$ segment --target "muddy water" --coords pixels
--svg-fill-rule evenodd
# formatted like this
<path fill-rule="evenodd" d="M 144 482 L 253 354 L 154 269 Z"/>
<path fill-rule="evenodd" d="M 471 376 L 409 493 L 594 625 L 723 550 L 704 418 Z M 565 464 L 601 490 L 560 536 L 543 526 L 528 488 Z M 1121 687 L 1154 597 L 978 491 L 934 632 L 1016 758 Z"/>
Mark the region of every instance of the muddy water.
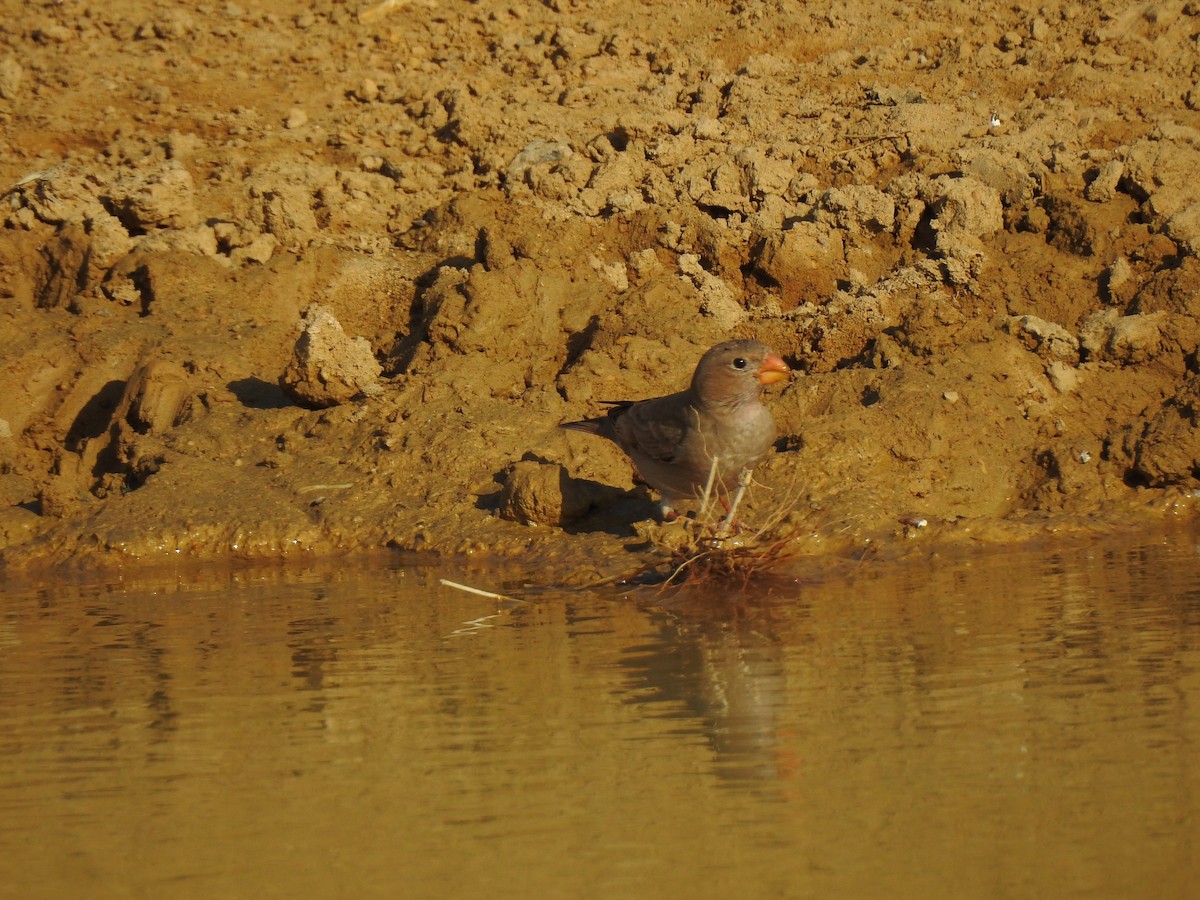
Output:
<path fill-rule="evenodd" d="M 121 581 L 85 580 L 5 591 L 0 636 L 0 893 L 16 897 L 956 896 L 1186 897 L 1200 875 L 1200 570 L 1194 538 L 1177 534 L 1140 542 L 998 552 L 891 567 L 866 564 L 849 573 L 723 594 L 524 593 L 525 603 L 502 604 L 441 586 L 439 575 L 486 585 L 489 575 L 376 566 L 297 572 L 188 573 Z"/>

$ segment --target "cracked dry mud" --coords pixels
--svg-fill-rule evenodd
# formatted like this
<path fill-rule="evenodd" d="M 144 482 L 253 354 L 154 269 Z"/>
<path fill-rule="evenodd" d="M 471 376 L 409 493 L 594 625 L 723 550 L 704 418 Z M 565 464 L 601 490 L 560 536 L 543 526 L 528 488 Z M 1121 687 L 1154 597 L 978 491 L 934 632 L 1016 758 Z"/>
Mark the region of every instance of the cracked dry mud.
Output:
<path fill-rule="evenodd" d="M 390 4 L 64 2 L 13 5 L 0 24 L 0 543 L 8 565 L 227 557 L 281 558 L 381 548 L 525 556 L 549 566 L 622 555 L 652 532 L 649 503 L 616 450 L 558 430 L 557 423 L 596 412 L 600 401 L 677 391 L 706 346 L 732 335 L 761 338 L 803 373 L 770 401 L 783 435 L 752 496 L 747 517 L 784 509 L 801 551 L 813 554 L 972 537 L 1008 541 L 1051 530 L 1139 527 L 1192 514 L 1200 481 L 1200 99 L 1200 3 L 857 3 L 418 0 Z"/>

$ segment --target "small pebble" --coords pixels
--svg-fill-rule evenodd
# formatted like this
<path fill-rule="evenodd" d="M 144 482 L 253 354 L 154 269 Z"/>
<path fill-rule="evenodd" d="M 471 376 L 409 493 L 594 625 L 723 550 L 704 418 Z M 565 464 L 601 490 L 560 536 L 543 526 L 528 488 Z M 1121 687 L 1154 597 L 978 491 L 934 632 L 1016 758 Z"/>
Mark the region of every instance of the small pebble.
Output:
<path fill-rule="evenodd" d="M 354 94 L 357 99 L 364 102 L 373 102 L 379 98 L 379 88 L 377 83 L 373 79 L 365 78 L 355 90 Z"/>
<path fill-rule="evenodd" d="M 73 36 L 73 32 L 68 28 L 62 25 L 56 24 L 48 24 L 48 25 L 38 28 L 32 33 L 35 40 L 41 43 L 64 43 L 70 40 Z"/>

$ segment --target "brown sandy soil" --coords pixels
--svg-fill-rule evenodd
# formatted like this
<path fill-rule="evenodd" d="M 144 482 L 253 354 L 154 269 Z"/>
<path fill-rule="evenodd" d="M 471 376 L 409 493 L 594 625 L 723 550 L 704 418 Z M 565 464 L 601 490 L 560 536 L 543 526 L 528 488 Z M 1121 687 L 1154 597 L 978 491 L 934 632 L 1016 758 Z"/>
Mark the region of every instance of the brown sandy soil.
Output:
<path fill-rule="evenodd" d="M 337 3 L 8 2 L 0 23 L 0 539 L 6 565 L 211 556 L 284 557 L 383 548 L 534 555 L 546 566 L 620 554 L 654 531 L 646 495 L 616 449 L 554 426 L 598 411 L 600 401 L 677 391 L 705 347 L 731 334 L 764 339 L 803 373 L 771 401 L 782 435 L 745 518 L 785 509 L 802 553 L 962 537 L 1008 539 L 1047 529 L 1128 527 L 1193 513 L 1200 481 L 1200 61 L 1200 3 L 1047 2 L 1030 6 L 944 2 L 680 2 L 413 0 L 384 7 Z"/>

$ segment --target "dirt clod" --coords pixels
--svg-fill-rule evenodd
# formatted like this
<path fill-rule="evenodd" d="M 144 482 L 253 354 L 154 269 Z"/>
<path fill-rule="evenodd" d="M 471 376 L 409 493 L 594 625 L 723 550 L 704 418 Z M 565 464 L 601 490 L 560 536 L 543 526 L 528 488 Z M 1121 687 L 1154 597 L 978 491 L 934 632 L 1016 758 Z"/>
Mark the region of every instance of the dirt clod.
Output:
<path fill-rule="evenodd" d="M 334 406 L 356 397 L 378 393 L 380 389 L 377 382 L 383 369 L 374 357 L 369 341 L 361 337 L 349 338 L 330 309 L 315 303 L 305 312 L 303 329 L 296 342 L 291 359 L 279 382 L 286 392 L 300 403 L 316 408 Z"/>
<path fill-rule="evenodd" d="M 503 477 L 503 486 L 499 500 L 499 513 L 502 517 L 521 524 L 562 526 L 573 523 L 583 517 L 598 499 L 598 492 L 594 483 L 571 477 L 564 466 L 533 461 L 521 461 L 508 468 Z"/>

